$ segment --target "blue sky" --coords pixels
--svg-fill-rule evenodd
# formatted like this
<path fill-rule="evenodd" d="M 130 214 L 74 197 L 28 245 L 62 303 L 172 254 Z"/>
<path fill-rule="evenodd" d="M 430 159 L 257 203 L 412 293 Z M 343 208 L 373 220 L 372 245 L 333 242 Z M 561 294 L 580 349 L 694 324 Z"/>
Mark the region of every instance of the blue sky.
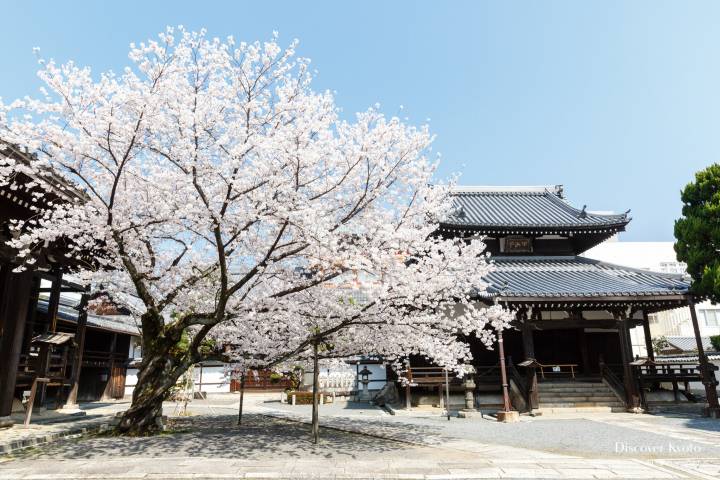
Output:
<path fill-rule="evenodd" d="M 433 149 L 442 154 L 441 176 L 462 172 L 461 183 L 471 185 L 530 185 L 563 183 L 570 202 L 594 210 L 632 211 L 633 220 L 622 240 L 672 240 L 673 221 L 680 213 L 679 191 L 698 170 L 720 159 L 720 2 L 608 1 L 355 1 L 258 1 L 248 2 L 180 1 L 64 2 L 3 0 L 0 93 L 6 101 L 37 92 L 36 63 L 31 49 L 38 45 L 45 57 L 91 65 L 94 70 L 119 69 L 127 63 L 128 43 L 153 37 L 166 26 L 182 24 L 191 29 L 207 28 L 212 36 L 234 35 L 237 40 L 265 40 L 277 29 L 282 42 L 300 38 L 299 54 L 310 57 L 319 72 L 316 88 L 336 90 L 338 103 L 348 115 L 379 102 L 386 113 L 397 114 L 401 105 L 412 122 L 423 123 L 428 119 L 437 139 Z"/>

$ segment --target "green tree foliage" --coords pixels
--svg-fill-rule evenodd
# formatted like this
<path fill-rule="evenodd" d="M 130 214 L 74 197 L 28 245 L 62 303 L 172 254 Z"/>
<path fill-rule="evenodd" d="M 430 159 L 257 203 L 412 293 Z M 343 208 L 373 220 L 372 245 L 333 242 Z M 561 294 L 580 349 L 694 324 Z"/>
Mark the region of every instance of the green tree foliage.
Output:
<path fill-rule="evenodd" d="M 676 239 L 675 248 L 678 260 L 686 263 L 688 272 L 692 278 L 691 290 L 695 295 L 706 296 L 714 302 L 720 301 L 720 239 L 720 164 L 714 164 L 696 174 L 695 181 L 688 184 L 680 194 L 683 203 L 682 218 L 676 220 L 674 230 Z"/>
<path fill-rule="evenodd" d="M 716 336 L 711 336 L 710 339 L 711 344 L 716 351 L 720 352 L 720 335 L 714 335 Z"/>

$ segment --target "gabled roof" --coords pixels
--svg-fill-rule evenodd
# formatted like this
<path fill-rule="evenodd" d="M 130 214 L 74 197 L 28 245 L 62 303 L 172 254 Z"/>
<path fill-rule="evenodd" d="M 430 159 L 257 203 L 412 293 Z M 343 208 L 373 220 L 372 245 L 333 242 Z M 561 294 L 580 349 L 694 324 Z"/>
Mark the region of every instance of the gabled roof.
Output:
<path fill-rule="evenodd" d="M 440 227 L 478 230 L 482 233 L 510 232 L 515 233 L 567 233 L 581 231 L 596 233 L 616 232 L 623 230 L 629 221 L 627 214 L 608 214 L 594 213 L 571 206 L 564 200 L 562 185 L 552 186 L 518 187 L 455 187 L 451 193 L 454 205 L 454 212 L 442 223 Z"/>
<path fill-rule="evenodd" d="M 666 339 L 669 344 L 669 347 L 663 348 L 662 353 L 675 351 L 684 352 L 697 352 L 697 345 L 695 337 L 685 336 L 667 336 Z M 705 352 L 714 352 L 715 350 L 710 340 L 710 336 L 703 336 L 701 339 Z"/>
<path fill-rule="evenodd" d="M 616 298 L 641 297 L 639 300 L 650 298 L 659 299 L 676 298 L 687 293 L 689 285 L 680 275 L 658 273 L 624 267 L 576 256 L 567 256 L 503 257 L 490 257 L 496 268 L 485 279 L 489 284 L 488 293 L 507 298 L 525 297 L 529 301 L 536 299 L 551 300 L 561 300 L 569 298 L 594 300 L 599 299 L 612 300 Z"/>
<path fill-rule="evenodd" d="M 140 336 L 140 331 L 137 320 L 130 315 L 99 315 L 88 313 L 87 320 L 87 326 L 91 328 L 136 336 Z M 58 318 L 73 323 L 77 323 L 79 313 L 75 306 L 71 306 L 72 301 L 61 294 L 61 300 L 58 309 Z M 37 306 L 38 311 L 47 313 L 48 307 L 48 300 L 43 298 L 39 298 Z"/>

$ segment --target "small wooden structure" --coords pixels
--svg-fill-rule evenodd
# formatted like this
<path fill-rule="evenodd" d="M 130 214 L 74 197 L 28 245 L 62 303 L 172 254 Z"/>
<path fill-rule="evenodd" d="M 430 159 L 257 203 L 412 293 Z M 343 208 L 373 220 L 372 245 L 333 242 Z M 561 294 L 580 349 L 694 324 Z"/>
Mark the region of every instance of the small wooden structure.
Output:
<path fill-rule="evenodd" d="M 449 384 L 457 385 L 461 381 L 454 375 L 451 379 L 446 368 L 435 366 L 425 366 L 411 367 L 409 360 L 403 373 L 405 389 L 405 403 L 408 410 L 412 408 L 412 395 L 411 388 L 423 387 L 428 388 L 437 388 L 438 398 L 438 404 L 443 408 L 450 409 L 446 402 L 449 404 Z M 446 389 L 445 394 L 448 399 L 444 399 L 443 388 Z"/>

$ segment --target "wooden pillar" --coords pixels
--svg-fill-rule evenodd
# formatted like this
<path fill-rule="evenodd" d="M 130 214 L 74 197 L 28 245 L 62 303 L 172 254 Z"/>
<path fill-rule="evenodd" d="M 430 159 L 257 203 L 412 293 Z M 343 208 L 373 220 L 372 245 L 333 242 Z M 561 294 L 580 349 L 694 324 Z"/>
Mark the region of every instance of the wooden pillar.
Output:
<path fill-rule="evenodd" d="M 706 411 L 706 415 L 715 418 L 720 418 L 720 406 L 718 403 L 717 387 L 718 383 L 714 373 L 717 367 L 710 363 L 704 351 L 695 308 L 694 301 L 691 295 L 687 295 L 688 306 L 690 310 L 696 342 L 700 364 L 700 370 L 702 378 L 702 382 L 705 388 L 708 407 Z"/>
<path fill-rule="evenodd" d="M 52 271 L 54 278 L 51 289 L 48 306 L 48 318 L 50 323 L 49 332 L 54 333 L 57 331 L 57 315 L 59 307 L 61 289 L 62 285 L 62 271 L 58 268 L 54 268 Z"/>
<path fill-rule="evenodd" d="M 12 273 L 13 266 L 5 264 L 0 271 L 2 278 L 2 291 L 0 291 L 0 314 L 3 318 L 3 328 L 0 342 L 0 426 L 10 424 L 8 419 L 3 419 L 11 414 L 24 331 L 30 302 L 33 274 L 30 270 L 18 273 Z"/>
<path fill-rule="evenodd" d="M 54 277 L 52 283 L 47 312 L 49 323 L 47 333 L 55 333 L 57 328 L 57 315 L 59 307 L 62 279 L 62 271 L 58 268 L 53 268 L 52 273 Z M 49 367 L 52 348 L 46 344 L 41 347 L 38 358 L 37 376 L 44 377 Z M 39 407 L 46 403 L 47 387 L 46 383 L 41 383 L 38 390 L 35 405 Z"/>
<path fill-rule="evenodd" d="M 70 409 L 77 408 L 77 400 L 81 370 L 82 366 L 87 320 L 87 314 L 88 294 L 84 293 L 81 298 L 79 309 L 75 339 L 75 349 L 70 378 L 70 389 L 64 407 Z"/>
<path fill-rule="evenodd" d="M 103 399 L 113 398 L 113 391 L 115 378 L 114 377 L 115 370 L 114 353 L 116 348 L 117 340 L 117 333 L 113 332 L 111 339 L 108 356 L 108 380 L 105 386 L 102 398 Z"/>
<path fill-rule="evenodd" d="M 591 372 L 591 367 L 589 355 L 587 334 L 586 333 L 584 327 L 581 326 L 578 330 L 578 338 L 581 356 L 582 367 L 584 375 L 589 375 Z"/>
<path fill-rule="evenodd" d="M 647 352 L 647 358 L 652 361 L 654 361 L 655 357 L 653 348 L 648 316 L 647 311 L 643 310 L 643 329 L 645 341 Z"/>
<path fill-rule="evenodd" d="M 523 347 L 523 352 L 525 356 L 525 360 L 535 360 L 534 339 L 534 333 L 533 335 L 534 326 L 529 320 L 526 311 L 518 314 L 519 320 L 521 320 L 521 328 Z M 537 376 L 535 368 L 527 367 L 525 375 L 528 388 L 528 397 L 526 400 L 530 410 L 539 408 L 539 402 L 537 384 Z M 542 314 L 538 311 L 534 316 L 539 320 Z"/>
<path fill-rule="evenodd" d="M 521 329 L 523 346 L 523 352 L 526 358 L 524 359 L 535 359 L 534 341 L 533 330 L 533 326 L 528 319 L 526 314 L 517 314 L 522 323 L 520 324 Z"/>
<path fill-rule="evenodd" d="M 623 366 L 623 378 L 626 394 L 626 403 L 628 409 L 636 409 L 640 407 L 640 398 L 634 368 L 630 364 L 633 360 L 631 340 L 629 330 L 627 314 L 623 309 L 613 312 L 618 328 L 618 333 Z"/>
<path fill-rule="evenodd" d="M 35 327 L 37 320 L 37 306 L 39 299 L 41 284 L 42 279 L 38 276 L 34 275 L 33 278 L 30 303 L 28 309 L 27 320 L 25 324 L 25 332 L 21 352 L 29 352 L 31 347 L 32 338 L 33 338 L 32 332 L 35 331 Z"/>

